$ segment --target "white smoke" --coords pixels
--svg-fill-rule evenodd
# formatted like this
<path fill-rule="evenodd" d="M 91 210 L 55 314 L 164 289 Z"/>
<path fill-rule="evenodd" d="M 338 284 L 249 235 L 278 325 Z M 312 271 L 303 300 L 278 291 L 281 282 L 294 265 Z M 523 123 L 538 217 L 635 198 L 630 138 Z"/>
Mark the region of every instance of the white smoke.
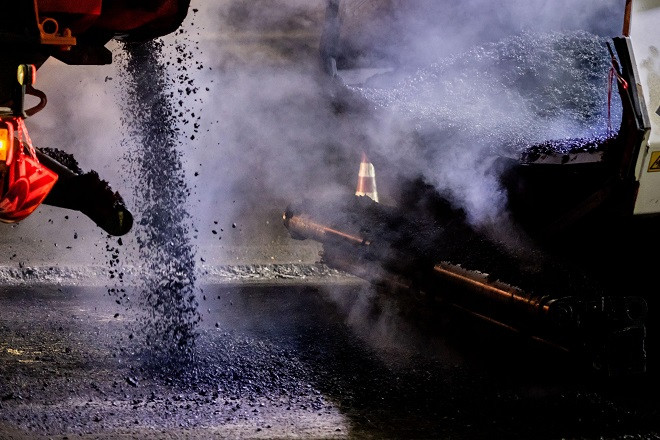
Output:
<path fill-rule="evenodd" d="M 396 158 L 401 173 L 422 174 L 440 188 L 449 187 L 479 219 L 496 217 L 505 200 L 495 185 L 495 176 L 474 180 L 474 172 L 488 164 L 477 160 L 484 144 L 464 145 L 428 160 L 409 138 L 411 130 L 397 112 L 379 110 L 370 119 L 338 119 L 330 106 L 320 78 L 318 53 L 326 2 L 294 0 L 262 1 L 232 0 L 209 2 L 193 0 L 182 30 L 162 38 L 168 51 L 174 103 L 182 99 L 181 143 L 191 195 L 190 208 L 197 231 L 197 244 L 206 250 L 200 255 L 220 261 L 236 258 L 258 260 L 277 256 L 277 250 L 293 255 L 295 246 L 281 224 L 281 213 L 292 200 L 339 189 L 354 190 L 361 149 L 368 147 L 389 160 Z M 618 36 L 622 21 L 624 1 L 602 0 L 579 4 L 566 0 L 436 2 L 428 0 L 382 2 L 391 5 L 393 29 L 379 39 L 408 74 L 441 59 L 530 30 L 541 32 L 584 30 L 604 36 Z M 40 70 L 37 86 L 49 95 L 49 106 L 27 122 L 36 145 L 60 148 L 75 155 L 84 170 L 94 169 L 127 199 L 127 205 L 139 215 L 140 208 L 132 198 L 133 181 L 125 166 L 120 106 L 121 90 L 116 66 L 68 66 L 50 59 Z M 12 240 L 30 240 L 34 246 L 47 248 L 54 262 L 68 245 L 80 261 L 90 257 L 89 250 L 103 248 L 104 234 L 80 214 L 44 207 L 8 233 Z M 426 105 L 423 111 L 452 113 L 452 104 L 461 103 L 462 116 L 475 125 L 481 118 L 481 131 L 515 125 L 511 121 L 529 119 L 527 107 L 504 107 L 483 75 L 456 77 L 461 72 L 449 70 L 445 79 L 465 87 L 452 89 L 453 95 L 438 96 L 443 107 Z M 381 198 L 387 198 L 388 174 L 375 163 Z M 195 92 L 179 94 L 183 64 Z M 74 233 L 87 238 L 89 246 L 72 239 Z M 113 42 L 109 46 L 117 56 L 121 49 Z M 183 52 L 191 55 L 179 61 Z"/>
<path fill-rule="evenodd" d="M 370 131 L 380 133 L 376 146 L 395 163 L 408 167 L 409 175 L 419 174 L 465 210 L 473 223 L 483 225 L 501 223 L 506 214 L 506 197 L 489 165 L 495 153 L 516 155 L 516 151 L 503 151 L 500 147 L 510 144 L 531 144 L 558 139 L 596 136 L 606 131 L 607 53 L 604 38 L 618 35 L 623 19 L 623 5 L 613 1 L 577 6 L 563 2 L 497 2 L 471 1 L 456 3 L 417 1 L 394 3 L 390 28 L 397 32 L 378 32 L 371 29 L 372 41 L 359 39 L 354 47 L 350 41 L 342 43 L 360 53 L 380 50 L 379 64 L 389 60 L 394 72 L 377 75 L 352 88 L 375 106 L 390 112 L 385 124 Z M 400 149 L 402 142 L 398 129 L 393 132 L 382 129 L 391 126 L 392 116 L 409 122 L 410 129 L 423 137 L 426 148 L 409 156 L 410 148 Z M 615 99 L 614 118 L 618 117 L 620 109 Z M 366 56 L 356 65 L 363 68 Z M 351 76 L 340 69 L 339 76 Z"/>

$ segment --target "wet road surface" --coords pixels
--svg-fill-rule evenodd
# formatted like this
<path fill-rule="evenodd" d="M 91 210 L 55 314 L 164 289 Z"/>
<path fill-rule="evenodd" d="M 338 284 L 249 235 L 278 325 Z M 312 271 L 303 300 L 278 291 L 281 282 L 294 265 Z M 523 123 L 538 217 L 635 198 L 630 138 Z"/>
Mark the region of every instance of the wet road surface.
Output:
<path fill-rule="evenodd" d="M 103 287 L 5 287 L 0 292 L 0 439 L 81 438 L 85 439 L 338 438 L 373 439 L 459 439 L 660 438 L 660 409 L 657 373 L 625 380 L 597 379 L 555 353 L 434 310 L 415 310 L 382 298 L 361 282 L 350 281 L 313 285 L 290 283 L 214 285 L 204 287 L 199 299 L 202 318 L 194 363 L 182 366 L 150 351 L 139 326 L 140 306 L 120 304 Z"/>

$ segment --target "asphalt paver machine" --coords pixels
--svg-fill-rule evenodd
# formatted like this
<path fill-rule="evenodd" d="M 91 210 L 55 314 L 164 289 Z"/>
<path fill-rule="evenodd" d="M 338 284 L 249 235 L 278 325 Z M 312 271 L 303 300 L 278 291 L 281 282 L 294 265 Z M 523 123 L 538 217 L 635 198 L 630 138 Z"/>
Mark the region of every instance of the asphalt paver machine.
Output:
<path fill-rule="evenodd" d="M 535 249 L 522 257 L 467 221 L 464 212 L 423 180 L 402 183 L 398 198 L 389 204 L 352 193 L 329 200 L 307 199 L 291 204 L 284 214 L 284 223 L 294 238 L 315 240 L 323 244 L 323 261 L 397 292 L 398 297 L 424 301 L 440 301 L 451 308 L 578 355 L 598 371 L 610 376 L 646 372 L 650 340 L 656 335 L 652 317 L 659 287 L 652 252 L 660 225 L 660 0 L 634 0 L 626 2 L 622 34 L 610 39 L 603 49 L 611 61 L 609 68 L 611 100 L 619 97 L 622 111 L 620 128 L 599 139 L 554 140 L 529 146 L 517 157 L 498 157 L 492 163 L 507 194 L 508 207 L 516 223 L 533 241 Z M 328 4 L 325 30 L 320 49 L 323 70 L 342 87 L 342 34 L 351 2 L 331 0 Z M 336 108 L 351 109 L 351 105 L 340 105 Z M 377 11 L 379 2 L 370 2 Z"/>

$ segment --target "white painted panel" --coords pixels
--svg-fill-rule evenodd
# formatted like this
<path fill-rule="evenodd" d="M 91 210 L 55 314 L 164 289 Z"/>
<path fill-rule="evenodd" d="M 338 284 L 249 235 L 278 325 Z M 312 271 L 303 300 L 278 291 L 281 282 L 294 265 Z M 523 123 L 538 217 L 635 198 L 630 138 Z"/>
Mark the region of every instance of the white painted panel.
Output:
<path fill-rule="evenodd" d="M 650 123 L 651 129 L 648 139 L 642 147 L 640 154 L 639 173 L 640 188 L 634 210 L 634 214 L 645 214 L 660 213 L 660 0 L 633 0 L 630 28 L 630 36 L 639 77 L 639 84 L 643 97 Z"/>

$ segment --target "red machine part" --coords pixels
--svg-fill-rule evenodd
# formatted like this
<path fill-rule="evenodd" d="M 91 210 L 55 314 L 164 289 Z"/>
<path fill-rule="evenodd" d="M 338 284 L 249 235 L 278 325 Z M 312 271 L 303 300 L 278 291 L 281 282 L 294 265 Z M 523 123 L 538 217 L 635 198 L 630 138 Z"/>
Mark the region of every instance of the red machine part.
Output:
<path fill-rule="evenodd" d="M 11 223 L 21 221 L 31 214 L 45 199 L 57 181 L 58 175 L 39 162 L 24 124 L 24 119 L 17 117 L 0 120 L 0 129 L 5 133 L 3 142 L 6 146 L 6 159 L 0 167 L 4 168 L 0 204 L 0 222 Z"/>
<path fill-rule="evenodd" d="M 90 28 L 94 24 L 101 14 L 103 0 L 36 0 L 39 17 L 40 25 L 43 29 L 44 24 L 48 24 L 48 20 L 53 20 L 51 23 L 57 23 L 54 19 L 61 20 L 66 13 L 68 19 L 66 21 L 66 27 L 70 28 L 72 32 L 77 33 L 82 32 Z"/>
<path fill-rule="evenodd" d="M 101 14 L 102 6 L 102 0 L 37 0 L 39 11 L 48 12 L 62 12 L 97 16 Z"/>
<path fill-rule="evenodd" d="M 104 0 L 104 9 L 96 26 L 114 31 L 125 32 L 131 31 L 146 26 L 165 24 L 169 27 L 169 22 L 179 15 L 181 11 L 181 1 L 177 0 L 146 0 L 141 1 L 127 0 Z"/>
<path fill-rule="evenodd" d="M 189 0 L 36 0 L 40 23 L 47 17 L 60 19 L 66 16 L 64 24 L 72 30 L 74 34 L 84 32 L 92 28 L 104 30 L 116 34 L 125 34 L 137 31 L 143 31 L 147 30 L 156 34 L 163 34 L 172 30 L 178 26 L 185 15 L 189 4 Z"/>

